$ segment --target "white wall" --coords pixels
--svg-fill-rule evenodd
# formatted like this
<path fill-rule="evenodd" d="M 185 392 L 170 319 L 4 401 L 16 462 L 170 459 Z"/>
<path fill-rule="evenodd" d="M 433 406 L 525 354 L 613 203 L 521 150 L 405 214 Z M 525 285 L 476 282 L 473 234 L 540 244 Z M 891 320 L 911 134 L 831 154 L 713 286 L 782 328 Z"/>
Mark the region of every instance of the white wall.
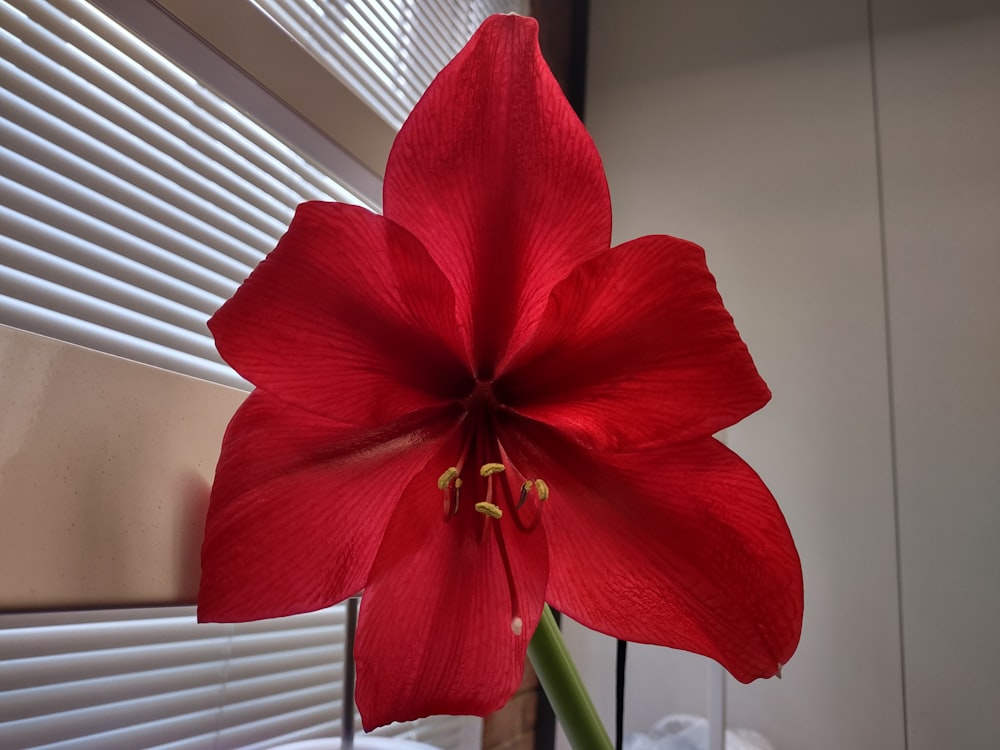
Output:
<path fill-rule="evenodd" d="M 617 241 L 655 231 L 685 236 L 705 246 L 722 293 L 776 398 L 765 410 L 729 432 L 729 442 L 763 474 L 783 506 L 803 557 L 807 608 L 802 643 L 782 679 L 745 687 L 729 681 L 729 725 L 757 728 L 782 750 L 987 748 L 1000 741 L 1000 647 L 992 636 L 1000 611 L 1000 291 L 1000 13 L 998 3 L 887 0 L 839 3 L 820 0 L 680 2 L 592 0 L 587 121 L 605 160 L 614 200 Z M 705 712 L 705 667 L 697 658 L 650 647 L 631 647 L 626 731 L 639 731 L 669 711 Z M 606 720 L 612 716 L 611 642 L 573 627 L 567 633 Z"/>
<path fill-rule="evenodd" d="M 899 508 L 903 623 L 909 750 L 1000 747 L 1000 360 L 1000 2 L 958 3 L 878 0 L 874 12 L 885 196 L 885 222 Z"/>

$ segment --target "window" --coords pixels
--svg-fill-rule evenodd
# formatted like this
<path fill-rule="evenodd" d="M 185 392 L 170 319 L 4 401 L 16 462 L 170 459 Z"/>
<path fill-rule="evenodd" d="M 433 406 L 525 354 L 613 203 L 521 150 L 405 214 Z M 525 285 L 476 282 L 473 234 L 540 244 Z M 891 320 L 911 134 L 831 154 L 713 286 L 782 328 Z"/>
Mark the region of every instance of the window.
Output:
<path fill-rule="evenodd" d="M 76 750 L 113 750 L 135 748 L 201 750 L 206 747 L 256 749 L 294 740 L 339 735 L 345 605 L 280 620 L 230 625 L 196 625 L 191 607 L 52 614 L 29 614 L 0 617 L 0 732 L 6 747 L 64 747 Z M 478 723 L 448 718 L 396 724 L 376 730 L 375 735 L 402 737 L 457 750 L 476 746 Z"/>
<path fill-rule="evenodd" d="M 387 121 L 397 128 L 436 74 L 460 49 L 485 18 L 494 13 L 517 13 L 527 16 L 529 3 L 525 0 L 359 0 L 253 0 L 290 34 L 358 93 Z"/>
<path fill-rule="evenodd" d="M 205 45 L 182 26 L 158 20 L 172 3 L 0 0 L 0 187 L 6 198 L 0 209 L 0 323 L 243 389 L 248 386 L 218 358 L 204 322 L 280 237 L 298 201 L 321 198 L 376 206 L 379 186 L 370 149 L 347 150 L 289 108 Z M 279 621 L 230 626 L 197 626 L 190 606 L 164 609 L 0 616 L 0 736 L 18 746 L 73 747 L 264 747 L 283 741 L 335 733 L 339 718 L 343 607 Z M 311 29 L 300 41 L 359 92 L 384 121 L 397 126 L 428 81 L 494 8 L 482 2 L 287 2 L 259 3 L 290 33 Z M 447 717 L 385 728 L 381 731 L 453 748 L 475 746 L 479 724 Z M 156 36 L 198 63 L 196 75 L 116 21 L 102 7 L 152 19 Z"/>

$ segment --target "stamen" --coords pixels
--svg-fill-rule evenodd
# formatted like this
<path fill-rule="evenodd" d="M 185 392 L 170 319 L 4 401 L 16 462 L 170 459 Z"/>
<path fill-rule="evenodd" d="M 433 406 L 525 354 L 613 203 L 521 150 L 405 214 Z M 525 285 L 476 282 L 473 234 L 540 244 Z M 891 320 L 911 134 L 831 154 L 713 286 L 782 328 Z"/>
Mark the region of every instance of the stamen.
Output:
<path fill-rule="evenodd" d="M 480 468 L 480 475 L 486 479 L 486 491 L 485 502 L 489 504 L 494 504 L 494 483 L 493 476 L 504 472 L 505 468 L 503 464 L 499 463 L 486 463 Z M 502 485 L 507 485 L 499 479 Z"/>
<path fill-rule="evenodd" d="M 501 463 L 486 463 L 481 467 L 480 472 L 481 476 L 485 478 L 495 474 L 501 473 L 505 471 L 505 466 Z"/>
<path fill-rule="evenodd" d="M 437 484 L 439 489 L 443 491 L 447 490 L 452 481 L 458 477 L 459 473 L 457 467 L 449 467 L 439 478 Z"/>
<path fill-rule="evenodd" d="M 514 493 L 506 482 L 501 481 L 500 485 L 511 511 L 511 516 L 518 531 L 529 532 L 534 530 L 542 520 L 541 507 L 538 503 L 532 503 L 535 512 L 531 514 L 531 520 L 526 524 L 521 518 L 521 510 L 533 488 L 538 493 L 538 480 L 528 479 L 521 487 L 521 493 L 516 502 L 514 502 Z"/>
<path fill-rule="evenodd" d="M 540 500 L 543 501 L 547 500 L 549 496 L 549 489 L 547 483 L 541 479 L 534 480 L 536 490 Z"/>
<path fill-rule="evenodd" d="M 476 511 L 482 514 L 497 520 L 501 519 L 504 512 L 497 506 L 490 502 L 479 502 L 474 506 Z"/>
<path fill-rule="evenodd" d="M 523 621 L 521 617 L 515 615 L 511 622 L 511 629 L 515 636 L 521 636 L 523 629 Z"/>
<path fill-rule="evenodd" d="M 512 517 L 517 528 L 523 532 L 532 532 L 540 522 L 541 516 L 541 503 L 532 503 L 533 511 L 530 515 L 530 521 L 526 522 L 522 520 L 520 512 L 532 490 L 537 494 L 540 501 L 547 499 L 549 494 L 549 489 L 547 483 L 539 478 L 534 480 L 526 480 L 521 487 L 519 497 L 515 503 L 511 490 L 506 483 L 501 482 L 508 504 L 512 511 Z"/>
<path fill-rule="evenodd" d="M 439 488 L 443 493 L 443 519 L 447 522 L 453 516 L 457 514 L 459 505 L 460 490 L 462 485 L 462 480 L 459 475 L 459 471 L 457 467 L 450 467 L 440 476 L 437 483 Z"/>

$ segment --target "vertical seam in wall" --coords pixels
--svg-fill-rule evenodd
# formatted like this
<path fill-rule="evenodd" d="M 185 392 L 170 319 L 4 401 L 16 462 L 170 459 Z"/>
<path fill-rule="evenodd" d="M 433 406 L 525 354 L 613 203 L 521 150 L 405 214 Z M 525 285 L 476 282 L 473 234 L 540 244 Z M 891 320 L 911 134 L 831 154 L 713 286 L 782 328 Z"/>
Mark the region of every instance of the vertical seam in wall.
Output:
<path fill-rule="evenodd" d="M 888 409 L 890 436 L 890 458 L 895 544 L 896 581 L 897 589 L 897 610 L 900 646 L 900 669 L 904 750 L 909 749 L 909 725 L 907 711 L 907 692 L 902 574 L 902 562 L 898 476 L 894 384 L 891 326 L 891 317 L 885 212 L 885 198 L 880 118 L 873 0 L 866 0 L 874 139 L 874 151 L 876 170 L 877 202 L 883 295 L 883 306 L 885 333 Z"/>

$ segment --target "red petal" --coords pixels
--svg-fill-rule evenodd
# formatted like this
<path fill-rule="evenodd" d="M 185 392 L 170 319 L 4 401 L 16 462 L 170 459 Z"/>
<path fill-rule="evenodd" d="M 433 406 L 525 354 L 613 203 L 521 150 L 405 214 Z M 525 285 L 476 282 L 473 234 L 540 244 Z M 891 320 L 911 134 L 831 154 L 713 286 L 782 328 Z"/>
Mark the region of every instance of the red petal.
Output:
<path fill-rule="evenodd" d="M 385 215 L 419 237 L 456 289 L 458 317 L 471 337 L 477 372 L 486 375 L 498 368 L 506 350 L 515 351 L 535 327 L 551 288 L 580 262 L 609 247 L 611 224 L 610 200 L 600 158 L 591 139 L 561 93 L 537 46 L 537 23 L 532 19 L 510 15 L 490 17 L 449 65 L 435 79 L 398 134 L 389 158 L 383 190 Z"/>
<path fill-rule="evenodd" d="M 436 483 L 441 468 L 452 464 L 460 446 L 456 444 L 443 451 L 410 483 L 386 532 L 362 599 L 356 649 L 358 664 L 357 702 L 366 730 L 388 723 L 435 714 L 483 715 L 502 707 L 521 682 L 527 645 L 540 617 L 546 583 L 547 561 L 545 538 L 540 526 L 528 534 L 518 533 L 509 516 L 490 521 L 485 540 L 481 535 L 485 517 L 474 511 L 469 500 L 447 524 L 441 520 L 441 495 Z M 519 636 L 512 631 L 512 597 L 495 534 L 500 527 L 509 557 L 523 627 Z"/>
<path fill-rule="evenodd" d="M 202 621 L 239 621 L 288 615 L 323 608 L 361 590 L 387 523 L 407 482 L 425 463 L 454 421 L 440 415 L 393 425 L 376 433 L 342 425 L 287 405 L 257 389 L 239 409 L 227 430 L 212 492 L 202 553 L 202 571 L 198 616 Z"/>
<path fill-rule="evenodd" d="M 555 288 L 536 335 L 494 387 L 499 399 L 524 415 L 570 432 L 581 442 L 597 447 L 628 449 L 653 441 L 680 442 L 713 434 L 765 405 L 770 395 L 719 296 L 701 248 L 687 241 L 665 236 L 650 236 L 629 242 L 586 263 Z"/>
<path fill-rule="evenodd" d="M 551 494 L 543 509 L 550 554 L 549 582 L 546 599 L 555 607 L 589 627 L 623 639 L 668 646 L 703 654 L 719 661 L 741 682 L 772 676 L 790 658 L 797 645 L 801 629 L 803 596 L 800 562 L 784 518 L 772 496 L 756 474 L 732 452 L 711 438 L 649 451 L 614 454 L 592 454 L 541 426 L 523 425 L 519 435 L 503 438 L 522 471 L 536 472 L 548 482 Z"/>
<path fill-rule="evenodd" d="M 360 207 L 314 202 L 300 205 L 288 230 L 275 249 L 209 322 L 221 355 L 247 379 L 285 401 L 343 422 L 369 426 L 384 424 L 404 414 L 468 393 L 471 386 L 467 369 L 455 354 L 460 345 L 454 313 L 454 299 L 451 287 L 417 240 L 400 228 Z"/>

